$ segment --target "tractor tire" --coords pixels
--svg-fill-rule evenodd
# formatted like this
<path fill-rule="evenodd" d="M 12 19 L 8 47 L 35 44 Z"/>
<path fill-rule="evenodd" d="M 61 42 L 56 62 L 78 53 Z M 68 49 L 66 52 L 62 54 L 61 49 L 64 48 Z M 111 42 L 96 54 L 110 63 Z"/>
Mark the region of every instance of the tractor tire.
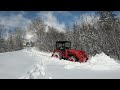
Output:
<path fill-rule="evenodd" d="M 53 57 L 57 58 L 61 60 L 62 58 L 62 56 L 60 52 L 55 52 L 53 55 Z"/>
<path fill-rule="evenodd" d="M 68 59 L 69 61 L 76 62 L 77 60 L 78 59 L 74 56 L 70 56 Z"/>

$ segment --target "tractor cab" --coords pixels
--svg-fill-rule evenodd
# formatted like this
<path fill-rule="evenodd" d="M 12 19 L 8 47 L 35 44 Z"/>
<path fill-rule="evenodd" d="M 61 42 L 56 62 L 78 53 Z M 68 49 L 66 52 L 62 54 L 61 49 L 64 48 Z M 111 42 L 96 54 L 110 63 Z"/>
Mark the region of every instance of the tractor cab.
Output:
<path fill-rule="evenodd" d="M 71 49 L 71 42 L 69 41 L 56 41 L 56 50 L 62 50 L 60 51 L 65 52 L 66 49 Z"/>

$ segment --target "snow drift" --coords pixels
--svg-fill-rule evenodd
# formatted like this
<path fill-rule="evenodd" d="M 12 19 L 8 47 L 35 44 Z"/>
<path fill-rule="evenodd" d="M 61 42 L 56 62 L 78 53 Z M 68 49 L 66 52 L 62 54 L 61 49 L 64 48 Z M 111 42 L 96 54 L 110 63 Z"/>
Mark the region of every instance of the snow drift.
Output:
<path fill-rule="evenodd" d="M 115 59 L 111 58 L 105 54 L 103 53 L 99 53 L 101 54 L 98 54 L 94 56 L 93 56 L 89 59 L 87 63 L 76 64 L 70 65 L 68 65 L 64 68 L 68 68 L 67 69 L 76 67 L 79 68 L 77 67 L 82 68 L 93 70 L 113 70 L 120 69 L 120 64 L 116 61 L 118 60 L 113 60 Z"/>
<path fill-rule="evenodd" d="M 53 53 L 46 52 L 42 52 L 38 50 L 35 48 L 29 48 L 22 50 L 8 53 L 4 53 L 0 54 L 0 78 L 10 78 L 29 79 L 78 79 L 83 78 L 87 79 L 92 78 L 92 79 L 101 78 L 118 78 L 116 79 L 120 78 L 120 65 L 118 61 L 119 60 L 115 60 L 112 58 L 103 53 L 97 54 L 96 55 L 91 57 L 86 63 L 72 62 L 65 60 L 60 60 L 50 56 Z"/>
<path fill-rule="evenodd" d="M 97 54 L 91 58 L 88 62 L 90 64 L 91 68 L 91 69 L 96 70 L 111 70 L 120 69 L 120 64 L 116 61 L 118 60 L 113 60 L 115 59 L 111 58 L 104 53 L 99 53 L 101 54 Z"/>

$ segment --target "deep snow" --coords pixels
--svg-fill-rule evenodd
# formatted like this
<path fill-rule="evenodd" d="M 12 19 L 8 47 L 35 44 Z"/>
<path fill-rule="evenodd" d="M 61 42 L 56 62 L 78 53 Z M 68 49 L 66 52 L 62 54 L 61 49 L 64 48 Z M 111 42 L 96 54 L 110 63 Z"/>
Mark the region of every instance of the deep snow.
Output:
<path fill-rule="evenodd" d="M 105 79 L 116 79 L 120 78 L 120 65 L 118 61 L 111 58 L 103 53 L 93 56 L 89 59 L 87 63 L 72 62 L 64 60 L 60 60 L 52 57 L 51 56 L 52 53 L 44 52 L 40 52 L 35 48 L 29 48 L 19 51 L 5 53 L 1 53 L 0 56 L 0 78 L 9 78 L 28 79 L 42 79 L 40 78 L 49 79 Z"/>

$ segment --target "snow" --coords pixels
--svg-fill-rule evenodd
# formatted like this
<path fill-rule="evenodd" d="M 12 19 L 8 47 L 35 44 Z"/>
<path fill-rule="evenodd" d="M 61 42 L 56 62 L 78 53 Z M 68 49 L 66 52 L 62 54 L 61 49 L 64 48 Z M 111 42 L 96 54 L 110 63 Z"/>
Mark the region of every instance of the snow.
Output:
<path fill-rule="evenodd" d="M 1 53 L 0 56 L 0 78 L 5 78 L 9 79 L 10 77 L 10 79 L 14 78 L 18 78 L 22 75 L 20 74 L 24 74 L 24 72 L 28 71 L 31 66 L 35 63 L 37 62 L 34 58 L 34 57 L 29 56 L 31 55 L 26 54 L 26 51 L 25 53 L 26 50 L 20 50 L 22 51 L 9 52 L 5 53 Z"/>
<path fill-rule="evenodd" d="M 27 34 L 26 37 L 26 39 L 31 39 L 33 36 L 31 34 Z"/>
<path fill-rule="evenodd" d="M 94 56 L 89 60 L 90 64 L 91 65 L 93 70 L 113 70 L 120 69 L 120 64 L 116 61 L 118 60 L 113 60 L 115 59 L 111 58 L 103 53 L 99 54 L 98 54 Z"/>
<path fill-rule="evenodd" d="M 115 60 L 112 58 L 103 53 L 97 54 L 96 55 L 91 57 L 86 63 L 72 62 L 65 60 L 60 60 L 50 56 L 53 53 L 39 51 L 35 48 L 29 48 L 22 50 L 13 52 L 3 53 L 0 54 L 0 78 L 9 78 L 28 79 L 97 79 L 95 78 L 102 79 L 116 79 L 120 78 L 120 64 L 118 60 Z"/>

